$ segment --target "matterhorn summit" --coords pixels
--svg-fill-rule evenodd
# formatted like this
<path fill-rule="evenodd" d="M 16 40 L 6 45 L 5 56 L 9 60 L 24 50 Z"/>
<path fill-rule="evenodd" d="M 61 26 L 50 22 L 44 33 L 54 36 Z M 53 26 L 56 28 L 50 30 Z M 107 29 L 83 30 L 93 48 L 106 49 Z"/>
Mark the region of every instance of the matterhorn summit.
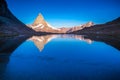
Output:
<path fill-rule="evenodd" d="M 52 26 L 46 21 L 45 20 L 42 14 L 40 12 L 37 17 L 33 23 L 32 25 L 27 25 L 36 31 L 39 32 L 47 32 L 54 33 L 58 33 L 60 29 L 58 29 Z"/>

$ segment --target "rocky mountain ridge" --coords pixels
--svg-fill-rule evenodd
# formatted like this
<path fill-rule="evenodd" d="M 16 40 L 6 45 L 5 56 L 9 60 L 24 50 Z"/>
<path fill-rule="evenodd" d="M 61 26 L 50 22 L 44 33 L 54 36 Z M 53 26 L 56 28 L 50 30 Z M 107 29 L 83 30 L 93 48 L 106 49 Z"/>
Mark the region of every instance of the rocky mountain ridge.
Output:
<path fill-rule="evenodd" d="M 75 31 L 84 29 L 84 28 L 93 26 L 95 24 L 93 22 L 89 22 L 85 24 L 82 25 L 69 28 L 61 27 L 63 28 L 56 28 L 50 25 L 44 18 L 42 14 L 39 14 L 33 23 L 34 24 L 26 25 L 30 28 L 31 28 L 37 32 L 41 31 L 42 32 L 56 33 L 69 33 Z"/>
<path fill-rule="evenodd" d="M 93 22 L 89 22 L 85 24 L 82 25 L 69 28 L 61 27 L 63 28 L 56 28 L 52 26 L 46 21 L 42 15 L 43 14 L 39 14 L 33 23 L 34 24 L 27 25 L 27 26 L 16 18 L 10 11 L 8 8 L 6 1 L 7 0 L 0 0 L 0 36 L 3 35 L 1 36 L 8 35 L 20 35 L 18 34 L 27 35 L 41 34 L 45 33 L 48 34 L 52 33 L 61 34 L 65 33 L 70 34 L 97 34 L 97 35 L 100 34 L 105 34 L 112 35 L 110 34 L 119 35 L 120 33 L 120 17 L 112 21 L 108 22 L 104 24 L 95 25 Z"/>
<path fill-rule="evenodd" d="M 8 8 L 6 1 L 7 0 L 0 0 L 0 35 L 3 35 L 1 36 L 6 35 L 13 35 L 24 34 L 25 35 L 30 34 L 28 35 L 33 34 L 35 33 L 35 31 L 25 26 L 27 25 L 24 24 L 20 21 L 12 14 Z"/>
<path fill-rule="evenodd" d="M 119 35 L 120 33 L 120 17 L 116 19 L 111 21 L 104 24 L 95 25 L 91 27 L 84 28 L 84 29 L 72 32 L 70 33 L 75 34 L 87 34 L 91 35 L 89 34 L 100 35 Z"/>
<path fill-rule="evenodd" d="M 41 15 L 43 14 L 39 14 L 33 23 L 34 24 L 26 25 L 30 28 L 31 28 L 37 32 L 46 32 L 55 33 L 59 33 L 60 29 L 58 29 L 52 26 L 46 21 L 45 20 L 43 16 Z"/>

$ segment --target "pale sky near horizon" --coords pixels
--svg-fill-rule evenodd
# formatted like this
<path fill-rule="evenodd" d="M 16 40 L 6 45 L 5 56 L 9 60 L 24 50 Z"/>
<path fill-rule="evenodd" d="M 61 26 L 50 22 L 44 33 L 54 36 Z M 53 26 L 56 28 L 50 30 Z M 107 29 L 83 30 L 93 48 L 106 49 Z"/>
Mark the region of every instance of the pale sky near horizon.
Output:
<path fill-rule="evenodd" d="M 75 26 L 92 21 L 96 23 L 97 24 L 104 23 L 108 21 L 110 21 L 118 17 L 120 17 L 120 0 L 6 0 L 8 4 L 8 6 L 12 13 L 19 19 L 24 23 L 27 24 L 31 24 L 35 19 L 38 15 L 39 13 L 43 13 L 42 14 L 47 22 L 53 26 L 56 27 L 70 27 Z"/>

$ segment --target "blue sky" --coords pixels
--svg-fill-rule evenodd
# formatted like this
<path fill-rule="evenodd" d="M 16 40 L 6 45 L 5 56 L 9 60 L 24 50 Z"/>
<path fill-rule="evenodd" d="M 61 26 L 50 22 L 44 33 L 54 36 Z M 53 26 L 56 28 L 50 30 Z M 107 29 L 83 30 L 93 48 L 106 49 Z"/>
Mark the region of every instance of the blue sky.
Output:
<path fill-rule="evenodd" d="M 55 27 L 70 27 L 78 25 L 85 23 L 89 21 L 92 21 L 96 23 L 97 24 L 104 23 L 108 21 L 110 21 L 118 17 L 120 17 L 120 0 L 6 0 L 8 4 L 9 9 L 11 10 L 14 15 L 24 23 L 27 24 L 31 24 L 35 19 L 39 13 L 43 13 L 42 14 L 45 18 L 45 20 Z"/>

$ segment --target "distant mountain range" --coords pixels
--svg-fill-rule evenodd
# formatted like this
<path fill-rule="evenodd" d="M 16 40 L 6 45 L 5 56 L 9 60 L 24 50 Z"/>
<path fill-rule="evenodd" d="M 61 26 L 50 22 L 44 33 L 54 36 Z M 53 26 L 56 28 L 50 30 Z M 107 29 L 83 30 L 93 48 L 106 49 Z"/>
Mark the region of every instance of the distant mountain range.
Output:
<path fill-rule="evenodd" d="M 68 30 L 67 33 L 70 33 L 76 31 L 81 30 L 85 28 L 88 28 L 94 26 L 94 23 L 92 22 L 88 22 L 88 23 L 78 26 L 73 27 Z"/>
<path fill-rule="evenodd" d="M 34 24 L 31 24 L 27 25 L 27 26 L 17 19 L 9 10 L 7 4 L 5 0 L 0 0 L 0 36 L 8 35 L 12 36 L 13 35 L 20 35 L 18 34 L 27 35 L 35 35 L 50 34 L 52 33 L 61 34 L 65 33 L 70 34 L 85 34 L 90 35 L 94 34 L 99 35 L 119 35 L 120 33 L 120 17 L 112 21 L 108 22 L 104 24 L 100 24 L 96 25 L 92 22 L 88 22 L 88 23 L 82 25 L 69 28 L 61 27 L 63 28 L 56 28 L 52 26 L 46 21 L 45 20 L 43 16 L 41 15 L 43 14 L 39 14 L 33 23 Z"/>
<path fill-rule="evenodd" d="M 91 34 L 104 35 L 102 34 L 107 35 L 119 35 L 120 33 L 120 17 L 112 21 L 108 22 L 104 24 L 95 25 L 90 27 L 87 27 L 81 30 L 78 30 L 70 33 L 74 34 Z"/>
<path fill-rule="evenodd" d="M 49 24 L 48 24 L 47 20 L 46 22 L 42 14 L 39 14 L 33 23 L 33 24 L 26 25 L 28 26 L 28 27 L 38 32 L 44 32 L 57 33 L 69 33 L 75 31 L 84 29 L 84 28 L 93 26 L 95 24 L 93 22 L 89 22 L 80 26 L 77 26 L 69 28 L 61 27 L 63 28 L 56 28 L 52 26 Z"/>
<path fill-rule="evenodd" d="M 120 34 L 120 29 L 119 31 L 120 27 L 120 18 L 118 18 L 112 21 L 108 22 L 104 24 L 99 24 L 95 25 L 93 22 L 89 22 L 87 23 L 82 25 L 69 28 L 64 27 L 60 28 L 55 28 L 46 22 L 43 16 L 41 15 L 43 14 L 39 14 L 38 16 L 33 23 L 34 24 L 28 25 L 28 26 L 34 30 L 38 32 L 40 31 L 41 32 L 57 33 L 65 33 L 70 34 L 68 33 L 73 34 L 98 34 L 96 35 L 105 34 Z"/>

